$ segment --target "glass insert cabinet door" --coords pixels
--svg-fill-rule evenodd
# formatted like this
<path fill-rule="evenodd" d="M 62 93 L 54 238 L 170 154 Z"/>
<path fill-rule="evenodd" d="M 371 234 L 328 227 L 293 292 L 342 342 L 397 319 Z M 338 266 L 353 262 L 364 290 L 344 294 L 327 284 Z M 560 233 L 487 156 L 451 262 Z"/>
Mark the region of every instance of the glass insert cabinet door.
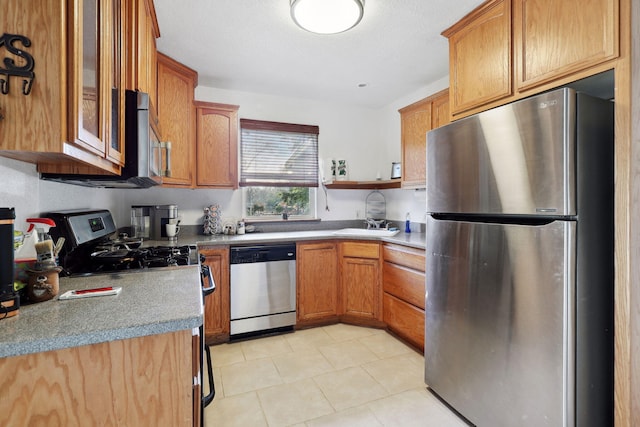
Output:
<path fill-rule="evenodd" d="M 74 0 L 71 24 L 76 30 L 71 34 L 76 34 L 72 40 L 70 54 L 72 59 L 70 73 L 72 77 L 71 92 L 72 105 L 71 112 L 73 123 L 71 139 L 74 143 L 91 152 L 119 164 L 123 164 L 122 150 L 123 137 L 122 122 L 123 89 L 121 67 L 121 53 L 122 31 L 120 11 L 120 0 Z"/>

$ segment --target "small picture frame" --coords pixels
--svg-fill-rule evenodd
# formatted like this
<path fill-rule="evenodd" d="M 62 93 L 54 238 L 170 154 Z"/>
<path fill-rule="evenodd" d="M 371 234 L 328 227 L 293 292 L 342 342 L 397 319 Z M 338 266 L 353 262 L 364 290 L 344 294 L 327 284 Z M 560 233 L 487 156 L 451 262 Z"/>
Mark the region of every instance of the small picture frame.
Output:
<path fill-rule="evenodd" d="M 397 179 L 401 178 L 401 163 L 399 162 L 392 162 L 391 175 L 391 179 Z"/>

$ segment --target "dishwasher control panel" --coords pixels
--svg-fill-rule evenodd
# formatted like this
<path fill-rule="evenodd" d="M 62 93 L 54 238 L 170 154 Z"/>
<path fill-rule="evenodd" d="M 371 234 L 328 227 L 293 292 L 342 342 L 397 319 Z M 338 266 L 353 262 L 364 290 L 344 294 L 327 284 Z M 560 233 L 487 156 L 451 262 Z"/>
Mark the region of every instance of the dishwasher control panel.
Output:
<path fill-rule="evenodd" d="M 266 262 L 296 260 L 296 248 L 295 244 L 266 244 L 264 245 L 240 246 L 232 246 L 230 249 L 230 264 L 240 264 Z"/>

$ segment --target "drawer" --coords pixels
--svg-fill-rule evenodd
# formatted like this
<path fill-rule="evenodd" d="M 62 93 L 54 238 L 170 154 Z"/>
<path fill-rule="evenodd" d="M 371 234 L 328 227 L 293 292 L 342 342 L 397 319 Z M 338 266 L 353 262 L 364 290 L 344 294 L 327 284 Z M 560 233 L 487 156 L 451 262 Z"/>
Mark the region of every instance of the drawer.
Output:
<path fill-rule="evenodd" d="M 383 247 L 383 259 L 389 262 L 407 267 L 424 272 L 425 270 L 425 251 L 420 249 L 413 248 L 397 245 L 385 244 Z"/>
<path fill-rule="evenodd" d="M 375 259 L 379 259 L 380 255 L 380 244 L 376 243 L 366 242 L 360 242 L 351 241 L 347 242 L 341 242 L 341 256 L 345 257 L 368 258 Z"/>
<path fill-rule="evenodd" d="M 424 350 L 425 338 L 425 312 L 407 303 L 396 298 L 388 293 L 384 293 L 383 300 L 383 320 L 391 331 L 410 342 L 421 350 Z"/>
<path fill-rule="evenodd" d="M 425 274 L 420 272 L 385 261 L 383 265 L 383 290 L 388 293 L 393 295 L 401 299 L 422 309 L 425 309 Z"/>

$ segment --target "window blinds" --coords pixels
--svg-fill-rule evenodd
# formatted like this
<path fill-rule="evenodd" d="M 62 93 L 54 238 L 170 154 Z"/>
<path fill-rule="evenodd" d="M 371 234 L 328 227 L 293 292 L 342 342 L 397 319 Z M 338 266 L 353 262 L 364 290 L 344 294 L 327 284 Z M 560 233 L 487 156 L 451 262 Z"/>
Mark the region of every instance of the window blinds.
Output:
<path fill-rule="evenodd" d="M 319 130 L 318 126 L 302 125 L 241 119 L 240 123 L 241 133 L 241 155 L 240 186 L 310 187 L 318 187 L 318 140 Z"/>

